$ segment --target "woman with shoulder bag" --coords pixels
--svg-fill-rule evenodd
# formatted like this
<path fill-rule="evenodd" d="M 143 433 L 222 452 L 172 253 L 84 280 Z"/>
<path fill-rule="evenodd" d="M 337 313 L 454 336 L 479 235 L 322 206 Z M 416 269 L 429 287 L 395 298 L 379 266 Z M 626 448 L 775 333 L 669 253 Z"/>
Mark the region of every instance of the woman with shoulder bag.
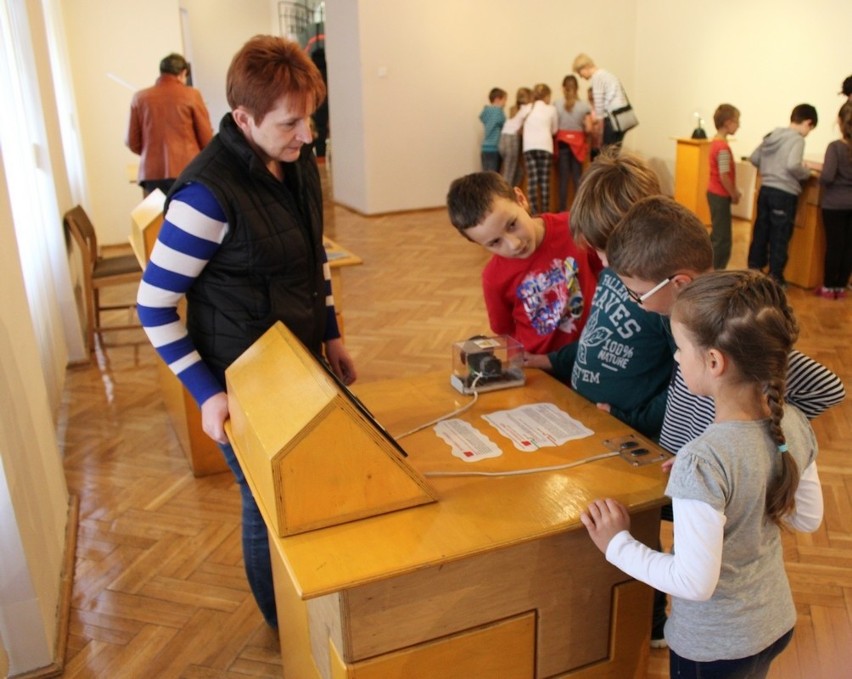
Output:
<path fill-rule="evenodd" d="M 638 125 L 638 121 L 621 83 L 615 75 L 595 65 L 594 61 L 587 54 L 581 53 L 575 59 L 573 63 L 573 70 L 584 79 L 588 80 L 594 96 L 594 110 L 598 125 L 603 124 L 603 147 L 621 144 L 627 131 Z"/>

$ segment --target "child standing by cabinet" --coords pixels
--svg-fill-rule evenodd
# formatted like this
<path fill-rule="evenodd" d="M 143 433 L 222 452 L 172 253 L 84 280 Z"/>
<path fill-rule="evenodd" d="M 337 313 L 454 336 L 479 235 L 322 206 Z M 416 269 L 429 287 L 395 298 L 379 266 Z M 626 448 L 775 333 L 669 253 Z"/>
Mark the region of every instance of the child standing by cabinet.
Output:
<path fill-rule="evenodd" d="M 527 195 L 533 214 L 550 212 L 550 183 L 553 154 L 553 138 L 558 128 L 558 121 L 556 109 L 550 102 L 551 90 L 546 84 L 536 84 L 533 90 L 534 104 L 523 126 L 523 149 L 527 175 Z"/>
<path fill-rule="evenodd" d="M 711 239 L 714 269 L 719 270 L 725 269 L 729 261 L 732 243 L 732 223 L 731 206 L 738 203 L 741 196 L 736 186 L 735 164 L 732 152 L 727 140 L 728 135 L 734 134 L 739 129 L 740 111 L 730 104 L 721 104 L 714 113 L 714 122 L 717 132 L 710 145 L 709 156 L 710 171 L 707 192 L 707 197 L 712 223 Z"/>
<path fill-rule="evenodd" d="M 677 347 L 676 357 L 690 392 L 715 399 L 717 420 L 700 436 L 683 447 L 673 462 L 666 492 L 672 499 L 677 519 L 674 525 L 675 554 L 665 554 L 648 548 L 631 537 L 626 507 L 614 499 L 595 500 L 581 518 L 592 538 L 610 562 L 632 576 L 672 595 L 672 613 L 665 628 L 672 677 L 733 676 L 766 677 L 771 661 L 790 643 L 797 614 L 784 568 L 780 527 L 813 532 L 822 522 L 823 501 L 816 463 L 817 443 L 806 417 L 794 407 L 784 403 L 787 359 L 797 335 L 797 324 L 780 286 L 765 275 L 750 270 L 706 273 L 682 289 L 672 310 L 672 331 Z"/>
<path fill-rule="evenodd" d="M 499 145 L 499 150 L 502 160 L 501 173 L 504 179 L 513 187 L 518 186 L 522 176 L 523 168 L 520 162 L 521 150 L 521 132 L 524 122 L 532 107 L 532 89 L 525 87 L 520 87 L 517 92 L 515 105 L 510 110 L 510 116 L 503 125 Z"/>
<path fill-rule="evenodd" d="M 817 293 L 826 298 L 839 299 L 846 296 L 846 290 L 852 270 L 852 101 L 848 101 L 840 108 L 837 122 L 841 132 L 841 139 L 834 141 L 827 147 L 820 179 L 823 189 L 821 204 L 823 223 L 826 235 L 826 251 L 824 265 L 824 283 Z"/>

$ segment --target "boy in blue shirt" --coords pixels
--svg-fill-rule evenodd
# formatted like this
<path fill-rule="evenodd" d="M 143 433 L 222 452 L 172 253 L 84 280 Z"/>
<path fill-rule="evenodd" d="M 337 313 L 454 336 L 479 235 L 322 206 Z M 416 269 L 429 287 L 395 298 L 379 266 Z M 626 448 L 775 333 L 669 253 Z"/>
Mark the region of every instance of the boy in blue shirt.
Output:
<path fill-rule="evenodd" d="M 657 314 L 650 313 L 630 302 L 628 289 L 608 266 L 600 274 L 591 305 L 589 317 L 578 340 L 548 354 L 527 355 L 526 365 L 549 370 L 583 396 L 655 441 L 659 436 L 665 410 L 667 389 L 673 366 L 673 349 L 665 320 Z M 661 193 L 659 182 L 653 171 L 632 154 L 605 151 L 593 163 L 583 178 L 572 209 L 570 224 L 575 241 L 593 248 L 606 267 L 606 251 L 609 234 L 632 205 L 644 197 Z"/>
<path fill-rule="evenodd" d="M 489 94 L 489 104 L 484 107 L 479 117 L 484 127 L 484 136 L 481 148 L 481 155 L 482 171 L 500 172 L 501 158 L 499 152 L 499 146 L 501 131 L 506 119 L 504 109 L 507 98 L 507 92 L 499 88 L 493 88 Z"/>

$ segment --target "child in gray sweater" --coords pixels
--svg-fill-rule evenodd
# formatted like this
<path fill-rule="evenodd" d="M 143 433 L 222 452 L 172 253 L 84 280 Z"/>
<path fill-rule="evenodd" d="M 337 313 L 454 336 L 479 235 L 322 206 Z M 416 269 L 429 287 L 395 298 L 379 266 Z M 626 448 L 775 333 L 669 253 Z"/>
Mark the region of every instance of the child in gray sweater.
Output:
<path fill-rule="evenodd" d="M 761 270 L 768 265 L 770 275 L 781 284 L 785 284 L 783 273 L 788 259 L 788 246 L 792 233 L 799 195 L 802 189 L 801 183 L 809 177 L 810 170 L 803 162 L 804 139 L 817 125 L 817 110 L 809 104 L 801 104 L 793 108 L 788 128 L 777 128 L 764 137 L 762 142 L 750 157 L 750 162 L 759 169 L 761 180 L 757 209 L 752 239 L 748 254 L 748 268 Z"/>

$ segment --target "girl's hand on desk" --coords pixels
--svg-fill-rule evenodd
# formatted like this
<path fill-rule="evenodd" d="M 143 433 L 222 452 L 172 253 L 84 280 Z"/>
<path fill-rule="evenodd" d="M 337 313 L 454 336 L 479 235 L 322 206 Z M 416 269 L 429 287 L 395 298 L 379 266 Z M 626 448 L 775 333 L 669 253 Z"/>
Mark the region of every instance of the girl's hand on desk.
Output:
<path fill-rule="evenodd" d="M 671 457 L 662 463 L 661 468 L 664 473 L 669 473 L 675 461 L 675 457 Z"/>
<path fill-rule="evenodd" d="M 629 514 L 625 506 L 616 500 L 608 498 L 594 501 L 589 505 L 586 511 L 582 512 L 580 518 L 596 546 L 605 554 L 610 541 L 615 535 L 624 530 L 629 530 L 630 526 Z"/>

